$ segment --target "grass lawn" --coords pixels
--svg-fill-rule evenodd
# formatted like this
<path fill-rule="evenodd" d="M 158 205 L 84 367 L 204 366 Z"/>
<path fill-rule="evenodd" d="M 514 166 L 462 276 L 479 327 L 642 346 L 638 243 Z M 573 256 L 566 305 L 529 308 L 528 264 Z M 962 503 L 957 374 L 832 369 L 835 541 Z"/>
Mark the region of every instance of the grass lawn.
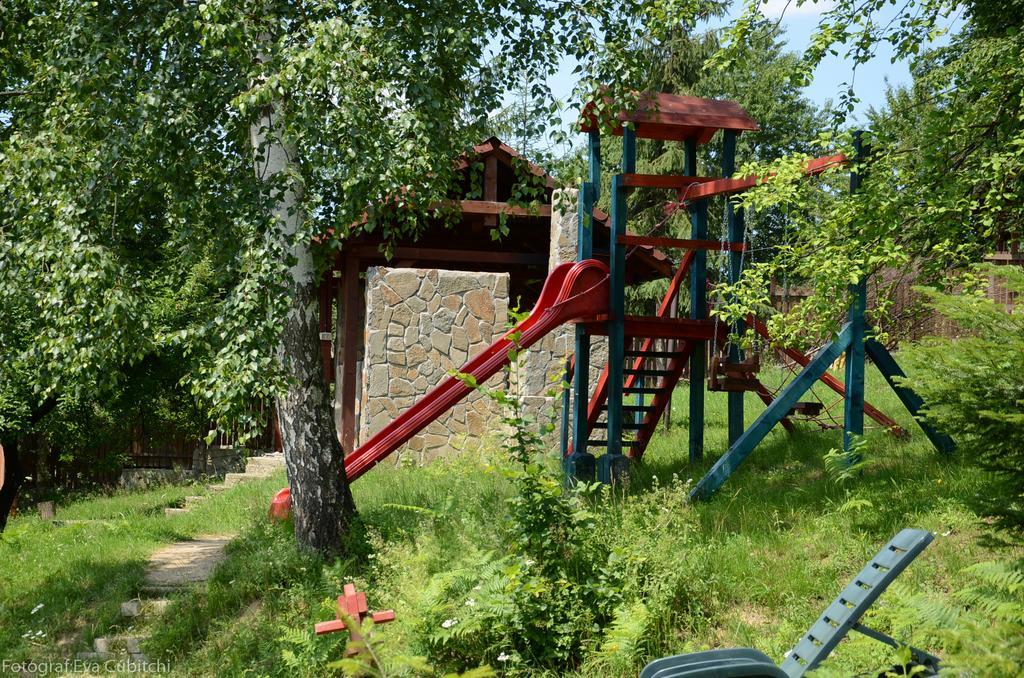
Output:
<path fill-rule="evenodd" d="M 196 488 L 175 488 L 85 500 L 59 508 L 59 518 L 93 521 L 56 527 L 28 515 L 15 519 L 0 544 L 0 655 L 13 659 L 58 657 L 80 649 L 94 636 L 119 628 L 118 604 L 134 595 L 148 554 L 158 545 L 202 533 L 241 533 L 209 586 L 180 595 L 155 626 L 146 649 L 150 659 L 167 659 L 177 675 L 325 675 L 327 662 L 343 656 L 343 634 L 315 639 L 312 624 L 333 617 L 333 598 L 349 580 L 367 593 L 371 609 L 395 608 L 399 620 L 375 631 L 387 656 L 424 654 L 430 580 L 483 551 L 507 552 L 501 533 L 512 488 L 502 470 L 501 452 L 454 456 L 423 468 L 378 467 L 353 486 L 361 518 L 346 559 L 329 565 L 296 552 L 288 528 L 268 525 L 264 518 L 270 495 L 283 484 L 280 478 L 238 487 L 210 498 L 185 516 L 165 518 L 162 511 Z M 942 599 L 957 587 L 960 570 L 996 554 L 980 542 L 986 526 L 969 510 L 970 498 L 983 489 L 984 478 L 961 459 L 939 457 L 878 376 L 869 367 L 868 400 L 899 420 L 912 436 L 899 441 L 880 430 L 868 430 L 865 454 L 869 464 L 860 478 L 843 486 L 829 479 L 822 455 L 840 443 L 841 431 L 821 431 L 806 423 L 793 436 L 776 429 L 712 501 L 689 505 L 684 492 L 725 447 L 725 394 L 708 394 L 706 462 L 696 469 L 687 463 L 686 389 L 676 392 L 671 431 L 660 431 L 626 489 L 603 500 L 598 528 L 631 564 L 641 558 L 674 572 L 676 609 L 655 633 L 590 648 L 575 675 L 635 676 L 645 661 L 663 654 L 726 646 L 754 646 L 778 661 L 873 553 L 902 527 L 921 527 L 937 534 L 935 541 L 870 613 L 868 624 L 928 646 L 933 639 L 918 637 L 905 618 L 901 601 L 918 592 Z M 886 647 L 860 637 L 847 639 L 829 660 L 824 675 L 849 675 L 891 663 Z M 747 396 L 748 418 L 752 420 L 763 407 Z"/>

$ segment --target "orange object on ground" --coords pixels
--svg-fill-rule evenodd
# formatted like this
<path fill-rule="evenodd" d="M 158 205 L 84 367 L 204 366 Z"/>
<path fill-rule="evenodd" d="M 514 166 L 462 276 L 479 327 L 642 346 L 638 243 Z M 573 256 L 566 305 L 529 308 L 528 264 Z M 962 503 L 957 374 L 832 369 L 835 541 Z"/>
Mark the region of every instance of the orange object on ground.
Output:
<path fill-rule="evenodd" d="M 288 519 L 290 512 L 290 488 L 284 488 L 276 493 L 273 498 L 270 505 L 269 516 L 272 521 L 277 522 L 281 522 Z"/>
<path fill-rule="evenodd" d="M 368 616 L 376 624 L 394 621 L 396 617 L 394 610 L 388 610 L 371 613 L 369 611 L 365 593 L 356 591 L 354 584 L 344 584 L 343 595 L 337 598 L 338 614 L 337 619 L 315 624 L 315 634 L 321 635 L 348 629 L 352 641 L 359 642 L 364 641 L 358 630 L 347 628 L 345 618 L 357 621 L 361 624 Z M 350 647 L 346 654 L 350 656 L 358 653 L 358 649 Z"/>

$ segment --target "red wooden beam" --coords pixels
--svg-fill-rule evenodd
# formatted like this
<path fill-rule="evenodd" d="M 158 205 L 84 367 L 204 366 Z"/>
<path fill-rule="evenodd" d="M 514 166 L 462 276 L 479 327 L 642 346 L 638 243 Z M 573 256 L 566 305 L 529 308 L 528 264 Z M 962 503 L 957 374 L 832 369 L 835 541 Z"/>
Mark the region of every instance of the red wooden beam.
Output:
<path fill-rule="evenodd" d="M 897 437 L 902 437 L 906 435 L 905 430 L 900 427 L 897 422 L 866 401 L 864 401 L 864 413 L 888 430 Z M 845 396 L 845 387 L 844 383 L 826 372 L 820 380 L 838 394 Z M 802 366 L 806 366 L 811 360 L 809 356 L 795 349 L 784 347 L 779 350 Z M 747 319 L 758 334 L 770 342 L 771 338 L 764 323 L 754 318 Z"/>
<path fill-rule="evenodd" d="M 645 187 L 667 189 L 685 189 L 692 185 L 713 181 L 713 177 L 697 177 L 677 175 L 660 175 L 627 173 L 621 175 L 621 184 L 626 187 Z"/>
<path fill-rule="evenodd" d="M 626 336 L 639 337 L 666 338 L 702 340 L 709 340 L 713 338 L 715 333 L 715 320 L 698 320 L 679 318 L 662 318 L 646 316 L 625 316 L 624 323 Z M 601 314 L 582 321 L 587 331 L 594 335 L 607 335 L 608 314 Z"/>
<path fill-rule="evenodd" d="M 764 182 L 773 175 L 766 177 L 749 176 L 742 178 L 733 178 L 719 179 L 691 186 L 679 191 L 677 196 L 679 201 L 685 203 L 690 203 L 697 200 L 718 195 L 730 195 L 747 190 Z M 830 156 L 812 159 L 806 165 L 804 171 L 807 176 L 814 176 L 820 174 L 830 167 L 846 164 L 848 160 L 843 153 Z"/>
<path fill-rule="evenodd" d="M 321 635 L 349 629 L 351 644 L 345 655 L 351 656 L 358 653 L 358 649 L 354 646 L 364 640 L 361 635 L 361 629 L 349 628 L 346 623 L 346 618 L 361 626 L 367 617 L 371 618 L 374 623 L 387 623 L 395 620 L 396 616 L 393 610 L 389 610 L 373 613 L 369 612 L 366 596 L 364 592 L 357 592 L 354 585 L 350 583 L 343 586 L 343 595 L 337 598 L 337 619 L 315 624 L 315 634 Z"/>

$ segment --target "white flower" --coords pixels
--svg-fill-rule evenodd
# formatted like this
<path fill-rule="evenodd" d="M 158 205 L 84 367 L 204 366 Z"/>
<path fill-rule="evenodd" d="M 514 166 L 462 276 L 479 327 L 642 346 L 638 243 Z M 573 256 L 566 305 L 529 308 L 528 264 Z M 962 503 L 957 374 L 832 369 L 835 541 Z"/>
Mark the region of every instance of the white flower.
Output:
<path fill-rule="evenodd" d="M 528 567 L 533 566 L 536 562 L 532 559 L 528 558 L 524 560 L 524 564 Z"/>
<path fill-rule="evenodd" d="M 475 599 L 471 598 L 470 598 L 466 600 L 465 605 L 471 607 L 475 607 L 476 603 Z"/>
<path fill-rule="evenodd" d="M 446 629 L 450 629 L 458 623 L 458 619 L 453 618 L 451 619 L 447 619 L 441 624 L 442 628 Z"/>
<path fill-rule="evenodd" d="M 44 603 L 39 603 L 31 610 L 30 614 L 34 615 L 35 614 L 44 607 Z"/>
<path fill-rule="evenodd" d="M 511 660 L 511 656 L 504 652 L 501 652 L 497 657 L 497 661 L 502 662 L 507 662 L 510 658 Z"/>

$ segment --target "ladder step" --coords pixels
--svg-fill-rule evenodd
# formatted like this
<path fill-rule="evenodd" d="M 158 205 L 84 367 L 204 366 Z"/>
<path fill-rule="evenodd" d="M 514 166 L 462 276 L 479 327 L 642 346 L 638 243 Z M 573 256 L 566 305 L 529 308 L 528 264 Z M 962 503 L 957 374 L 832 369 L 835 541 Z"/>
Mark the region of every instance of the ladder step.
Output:
<path fill-rule="evenodd" d="M 624 355 L 628 357 L 635 357 L 657 359 L 667 359 L 675 357 L 679 354 L 669 351 L 643 351 L 636 349 L 625 350 Z"/>
<path fill-rule="evenodd" d="M 642 424 L 638 424 L 634 422 L 623 422 L 622 426 L 624 430 L 640 430 L 644 427 Z M 607 429 L 608 427 L 607 422 L 596 422 L 593 427 L 595 429 Z"/>
<path fill-rule="evenodd" d="M 668 370 L 648 369 L 640 368 L 642 369 L 625 368 L 622 373 L 629 375 L 663 377 L 668 376 L 672 373 Z"/>
<path fill-rule="evenodd" d="M 652 387 L 637 387 L 623 387 L 623 394 L 658 394 L 663 392 L 664 388 Z"/>
<path fill-rule="evenodd" d="M 653 410 L 655 406 L 653 403 L 646 405 L 623 405 L 621 408 L 623 412 L 645 412 Z M 607 409 L 607 405 L 606 403 L 601 406 L 601 410 L 606 411 Z"/>

